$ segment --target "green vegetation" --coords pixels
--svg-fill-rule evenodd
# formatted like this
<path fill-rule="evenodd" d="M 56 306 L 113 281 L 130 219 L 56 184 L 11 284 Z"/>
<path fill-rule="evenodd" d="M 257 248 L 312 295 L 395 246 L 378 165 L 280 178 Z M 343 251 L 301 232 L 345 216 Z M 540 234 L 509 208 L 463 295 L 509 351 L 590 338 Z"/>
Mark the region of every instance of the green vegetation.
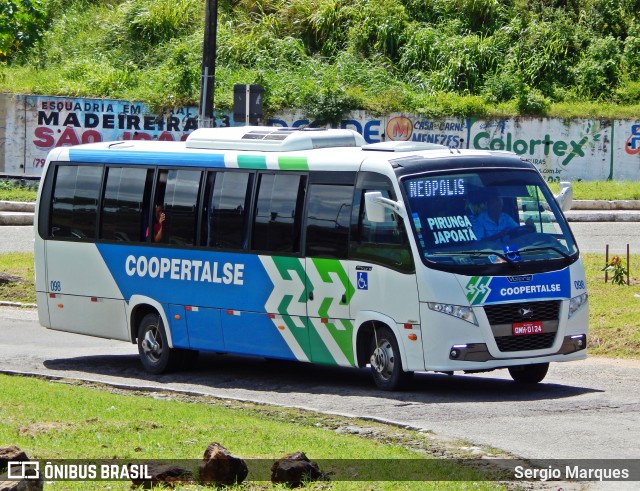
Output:
<path fill-rule="evenodd" d="M 302 109 L 307 116 L 330 122 L 355 109 L 364 109 L 380 115 L 402 110 L 430 117 L 453 116 L 499 117 L 519 114 L 564 117 L 637 118 L 640 108 L 640 0 L 219 0 L 215 105 L 220 109 L 231 109 L 234 83 L 256 83 L 265 86 L 265 110 L 272 114 L 283 109 Z M 0 8 L 0 91 L 53 95 L 117 98 L 145 101 L 155 109 L 198 103 L 204 13 L 202 0 L 8 0 Z"/>
<path fill-rule="evenodd" d="M 142 395 L 112 389 L 99 385 L 94 388 L 69 386 L 72 382 L 60 382 L 0 375 L 0 411 L 3 421 L 0 431 L 0 442 L 16 444 L 33 459 L 191 459 L 198 461 L 209 443 L 218 442 L 234 454 L 245 459 L 277 459 L 288 453 L 304 451 L 310 459 L 427 459 L 432 446 L 427 435 L 374 423 L 295 410 L 227 401 L 204 397 L 192 397 L 159 393 Z M 461 489 L 486 490 L 496 489 L 497 482 L 474 482 L 484 475 L 443 461 L 440 472 L 432 482 L 379 482 L 374 489 L 457 490 Z M 303 489 L 318 490 L 348 490 L 371 489 L 372 483 L 344 482 L 307 484 Z M 54 482 L 46 485 L 47 489 L 105 489 L 105 482 L 84 483 Z M 250 482 L 228 489 L 287 489 L 263 483 Z M 362 426 L 370 431 L 362 433 L 378 436 L 365 438 L 338 430 L 347 426 Z M 108 482 L 108 490 L 131 490 L 131 482 Z M 456 482 L 443 482 L 452 477 L 463 479 Z M 180 489 L 206 489 L 193 485 Z"/>
<path fill-rule="evenodd" d="M 590 354 L 600 356 L 640 358 L 640 255 L 632 255 L 630 259 L 631 266 L 630 271 L 631 286 L 611 284 L 612 273 L 609 273 L 609 283 L 604 282 L 605 273 L 602 271 L 605 265 L 604 254 L 582 254 L 587 277 L 587 284 L 589 295 L 589 334 L 588 345 Z"/>
<path fill-rule="evenodd" d="M 38 181 L 31 181 L 11 180 L 8 179 L 4 180 L 0 180 L 0 201 L 34 202 L 36 200 Z"/>
<path fill-rule="evenodd" d="M 35 295 L 34 278 L 34 262 L 33 253 L 6 253 L 0 255 L 0 301 L 6 301 L 20 303 L 35 303 L 36 299 Z"/>
<path fill-rule="evenodd" d="M 604 254 L 587 253 L 582 255 L 586 270 L 590 312 L 589 352 L 593 355 L 632 358 L 640 358 L 640 299 L 634 295 L 640 295 L 640 255 L 632 255 L 630 259 L 631 286 L 614 285 L 610 282 L 605 284 L 603 269 L 605 265 Z M 0 284 L 0 301 L 35 303 L 33 271 L 33 254 L 29 253 L 0 254 L 0 271 L 23 278 L 25 282 Z"/>
<path fill-rule="evenodd" d="M 640 200 L 640 181 L 574 181 L 572 183 L 574 200 Z M 552 183 L 548 185 L 556 195 L 560 192 L 560 187 L 559 183 Z"/>

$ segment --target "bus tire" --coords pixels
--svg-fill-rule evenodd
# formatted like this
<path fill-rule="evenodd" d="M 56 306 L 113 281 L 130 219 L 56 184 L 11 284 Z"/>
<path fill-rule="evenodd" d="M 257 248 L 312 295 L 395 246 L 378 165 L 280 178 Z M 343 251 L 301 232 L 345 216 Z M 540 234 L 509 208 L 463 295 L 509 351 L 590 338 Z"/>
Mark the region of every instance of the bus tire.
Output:
<path fill-rule="evenodd" d="M 370 360 L 371 371 L 374 381 L 379 389 L 391 391 L 401 389 L 413 378 L 413 372 L 407 372 L 403 371 L 400 353 L 397 342 L 393 333 L 387 326 L 374 328 L 375 332 L 371 342 L 370 355 Z"/>
<path fill-rule="evenodd" d="M 159 374 L 167 372 L 173 369 L 179 355 L 176 351 L 169 348 L 165 330 L 162 319 L 158 314 L 150 313 L 143 317 L 138 327 L 138 334 L 137 338 L 138 350 L 141 362 L 146 371 L 153 374 Z"/>
<path fill-rule="evenodd" d="M 516 383 L 523 384 L 536 384 L 542 381 L 546 375 L 549 367 L 549 363 L 543 363 L 541 364 L 536 364 L 519 366 L 509 367 L 508 369 L 512 378 Z"/>

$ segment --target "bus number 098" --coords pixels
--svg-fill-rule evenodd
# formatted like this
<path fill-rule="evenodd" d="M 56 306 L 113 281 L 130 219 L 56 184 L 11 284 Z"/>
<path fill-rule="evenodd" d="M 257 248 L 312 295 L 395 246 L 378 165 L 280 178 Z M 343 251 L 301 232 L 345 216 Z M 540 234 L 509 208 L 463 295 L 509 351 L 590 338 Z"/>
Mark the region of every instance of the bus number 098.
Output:
<path fill-rule="evenodd" d="M 51 281 L 50 284 L 50 290 L 54 292 L 60 292 L 61 290 L 61 282 L 59 281 Z"/>

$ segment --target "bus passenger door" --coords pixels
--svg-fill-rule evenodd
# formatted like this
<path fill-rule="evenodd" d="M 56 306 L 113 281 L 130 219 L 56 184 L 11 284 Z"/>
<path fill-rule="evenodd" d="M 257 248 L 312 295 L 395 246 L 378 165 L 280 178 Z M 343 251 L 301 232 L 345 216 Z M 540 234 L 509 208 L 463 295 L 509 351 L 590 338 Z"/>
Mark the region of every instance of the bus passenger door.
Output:
<path fill-rule="evenodd" d="M 356 287 L 351 306 L 351 314 L 355 316 L 360 312 L 367 311 L 373 316 L 380 316 L 394 321 L 397 338 L 400 349 L 405 352 L 407 365 L 403 368 L 410 370 L 424 369 L 424 362 L 420 326 L 420 310 L 415 265 L 405 225 L 398 215 L 385 208 L 385 219 L 381 222 L 368 220 L 364 203 L 364 193 L 371 191 L 380 191 L 385 198 L 396 199 L 392 183 L 387 177 L 374 173 L 362 172 L 359 176 L 354 197 L 350 239 L 350 266 L 349 277 Z"/>
<path fill-rule="evenodd" d="M 311 358 L 313 362 L 350 366 L 354 365 L 352 340 L 353 334 L 353 324 L 350 313 L 350 305 L 355 289 L 349 278 L 347 257 L 349 227 L 354 188 L 355 173 L 345 172 L 323 172 L 311 176 L 307 202 L 305 240 L 306 271 L 308 280 L 307 287 L 307 304 Z"/>

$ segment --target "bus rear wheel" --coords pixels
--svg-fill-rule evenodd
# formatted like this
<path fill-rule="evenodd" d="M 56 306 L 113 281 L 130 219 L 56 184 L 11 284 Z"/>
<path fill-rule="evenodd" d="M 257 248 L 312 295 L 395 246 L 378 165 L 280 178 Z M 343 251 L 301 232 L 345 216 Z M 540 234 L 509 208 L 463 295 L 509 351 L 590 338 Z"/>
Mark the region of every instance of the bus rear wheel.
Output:
<path fill-rule="evenodd" d="M 544 363 L 540 364 L 536 364 L 510 367 L 508 369 L 511 376 L 514 381 L 521 384 L 536 384 L 542 381 L 546 375 L 549 367 L 549 363 Z"/>
<path fill-rule="evenodd" d="M 402 366 L 399 348 L 393 332 L 387 327 L 375 328 L 374 336 L 372 337 L 370 363 L 372 376 L 379 389 L 392 391 L 403 388 L 413 378 L 413 372 L 404 372 Z"/>
<path fill-rule="evenodd" d="M 151 313 L 144 316 L 139 324 L 137 340 L 139 355 L 145 370 L 153 374 L 160 374 L 171 370 L 175 365 L 178 353 L 169 348 L 163 322 L 159 315 Z"/>

